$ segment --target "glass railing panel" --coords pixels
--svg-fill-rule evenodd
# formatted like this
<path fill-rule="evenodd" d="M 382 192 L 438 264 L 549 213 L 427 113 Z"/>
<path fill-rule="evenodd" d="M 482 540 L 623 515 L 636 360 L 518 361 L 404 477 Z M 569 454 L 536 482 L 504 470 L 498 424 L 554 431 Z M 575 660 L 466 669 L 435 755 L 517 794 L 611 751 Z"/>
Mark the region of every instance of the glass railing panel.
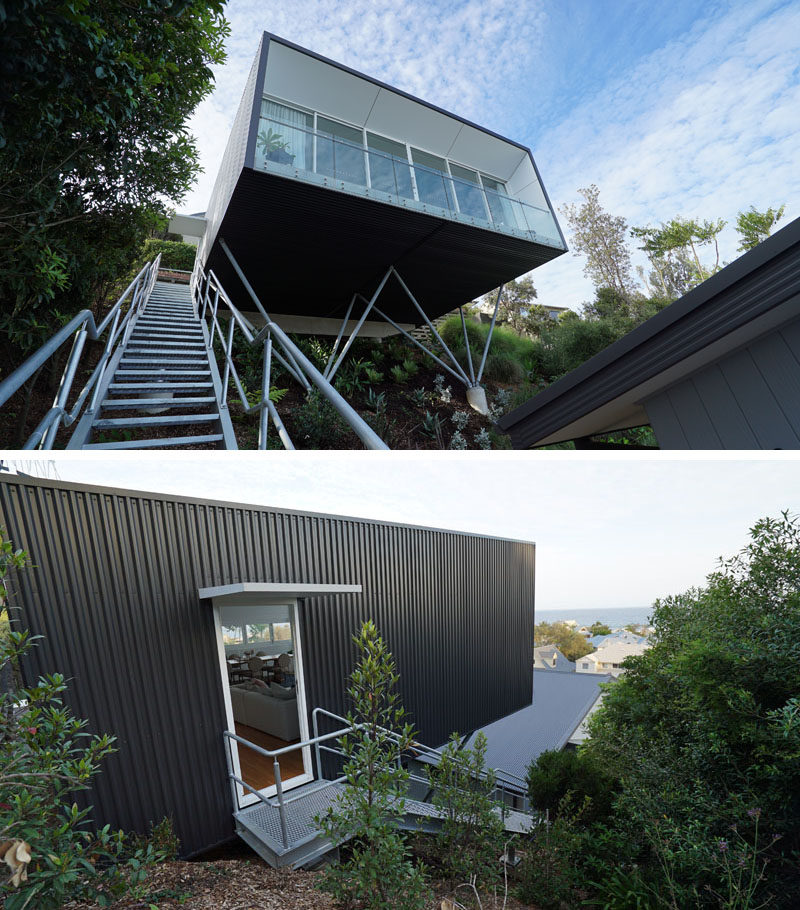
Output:
<path fill-rule="evenodd" d="M 257 141 L 255 166 L 264 169 L 271 163 L 287 165 L 351 184 L 355 188 L 372 189 L 439 209 L 457 219 L 466 219 L 502 230 L 536 236 L 561 247 L 561 241 L 552 213 L 545 209 L 527 204 L 471 180 L 454 177 L 420 163 L 410 165 L 407 159 L 350 142 L 345 139 L 262 116 Z"/>

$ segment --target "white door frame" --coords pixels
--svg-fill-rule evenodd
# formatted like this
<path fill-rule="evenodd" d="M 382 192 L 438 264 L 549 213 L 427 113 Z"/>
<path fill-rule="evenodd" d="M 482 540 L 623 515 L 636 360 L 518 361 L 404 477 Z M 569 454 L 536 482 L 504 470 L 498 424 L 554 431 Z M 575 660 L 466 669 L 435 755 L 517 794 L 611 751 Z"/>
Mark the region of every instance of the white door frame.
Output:
<path fill-rule="evenodd" d="M 293 635 L 298 717 L 301 742 L 310 738 L 302 650 L 302 632 L 300 612 L 297 598 L 260 595 L 258 603 L 249 604 L 254 608 L 261 606 L 289 606 Z M 226 714 L 227 728 L 231 733 L 235 733 L 235 726 L 228 682 L 228 671 L 222 634 L 221 605 L 214 598 L 213 611 L 220 675 Z M 302 746 L 304 773 L 282 781 L 283 790 L 287 791 L 313 780 L 311 746 Z M 258 802 L 259 798 L 236 781 L 231 780 L 231 787 L 234 805 L 240 808 Z M 242 779 L 238 742 L 226 738 L 226 748 L 230 749 L 231 762 L 234 775 Z M 276 795 L 276 785 L 258 791 L 267 798 Z"/>

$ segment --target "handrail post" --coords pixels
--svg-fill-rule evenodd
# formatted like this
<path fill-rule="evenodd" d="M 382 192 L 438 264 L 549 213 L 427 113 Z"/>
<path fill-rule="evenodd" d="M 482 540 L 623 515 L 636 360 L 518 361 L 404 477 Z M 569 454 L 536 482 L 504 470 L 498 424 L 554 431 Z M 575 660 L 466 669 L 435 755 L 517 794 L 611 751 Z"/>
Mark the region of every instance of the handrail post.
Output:
<path fill-rule="evenodd" d="M 285 848 L 289 848 L 289 843 L 287 822 L 280 768 L 278 759 L 275 757 L 273 766 L 276 791 L 279 803 L 279 813 L 283 843 Z"/>
<path fill-rule="evenodd" d="M 227 393 L 229 380 L 233 341 L 235 326 L 235 321 L 231 315 L 229 322 L 229 326 L 228 337 L 226 347 L 226 358 L 221 398 L 220 399 L 220 408 L 227 408 Z"/>
<path fill-rule="evenodd" d="M 316 741 L 315 744 L 315 754 L 318 779 L 322 779 L 321 757 L 320 750 L 320 744 L 318 740 L 319 732 L 318 716 L 319 706 L 312 711 L 312 720 L 313 734 Z"/>
<path fill-rule="evenodd" d="M 67 401 L 85 342 L 87 335 L 86 327 L 81 327 L 76 334 L 71 352 L 67 362 L 53 406 L 55 408 L 59 408 L 65 411 Z M 46 433 L 41 445 L 42 449 L 52 449 L 61 422 L 62 416 L 55 417 Z"/>
<path fill-rule="evenodd" d="M 260 420 L 259 435 L 259 447 L 262 451 L 267 449 L 269 420 L 270 415 L 268 405 L 270 393 L 271 372 L 272 339 L 271 334 L 268 334 L 264 348 L 262 370 L 262 408 L 259 416 Z M 234 322 L 232 316 L 230 321 Z"/>

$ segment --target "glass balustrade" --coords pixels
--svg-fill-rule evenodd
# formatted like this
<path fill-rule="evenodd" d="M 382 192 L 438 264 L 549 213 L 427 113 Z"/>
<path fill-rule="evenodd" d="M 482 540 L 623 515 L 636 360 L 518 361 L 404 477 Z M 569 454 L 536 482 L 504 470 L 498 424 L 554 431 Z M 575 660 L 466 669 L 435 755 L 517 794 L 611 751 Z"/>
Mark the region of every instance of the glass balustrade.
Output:
<path fill-rule="evenodd" d="M 367 143 L 365 148 L 360 131 L 318 116 L 318 130 L 312 129 L 312 115 L 293 116 L 291 122 L 271 116 L 261 116 L 256 146 L 255 167 L 264 170 L 281 165 L 342 182 L 344 188 L 356 191 L 377 191 L 391 197 L 390 201 L 441 213 L 452 219 L 481 226 L 491 226 L 509 233 L 522 233 L 538 241 L 561 247 L 562 243 L 551 211 L 512 198 L 500 190 L 500 183 L 467 168 L 451 164 L 449 174 L 444 159 L 412 148 L 410 160 L 402 144 L 367 132 Z"/>

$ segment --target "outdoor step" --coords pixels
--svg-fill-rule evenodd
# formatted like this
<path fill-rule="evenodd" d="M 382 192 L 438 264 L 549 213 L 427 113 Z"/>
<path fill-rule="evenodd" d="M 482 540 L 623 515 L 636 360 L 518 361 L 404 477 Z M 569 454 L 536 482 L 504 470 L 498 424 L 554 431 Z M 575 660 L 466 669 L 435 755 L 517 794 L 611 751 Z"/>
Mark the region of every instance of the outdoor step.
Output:
<path fill-rule="evenodd" d="M 204 396 L 202 397 L 168 398 L 150 398 L 144 397 L 131 399 L 115 398 L 106 398 L 101 404 L 101 410 L 136 409 L 159 407 L 175 408 L 180 407 L 193 407 L 206 404 L 213 404 L 216 400 L 214 396 Z"/>
<path fill-rule="evenodd" d="M 219 413 L 215 412 L 206 414 L 188 415 L 142 416 L 123 418 L 105 418 L 94 421 L 93 429 L 116 429 L 153 426 L 172 426 L 207 423 L 219 419 Z"/>
<path fill-rule="evenodd" d="M 223 434 L 209 434 L 205 435 L 178 437 L 170 437 L 158 439 L 149 439 L 102 443 L 89 443 L 84 445 L 83 449 L 130 449 L 185 446 L 198 445 L 214 442 L 223 442 Z"/>
<path fill-rule="evenodd" d="M 132 343 L 135 339 L 159 341 L 158 342 L 191 338 L 196 338 L 202 341 L 203 337 L 202 332 L 198 329 L 187 329 L 178 334 L 172 329 L 141 329 L 136 328 L 133 332 L 130 340 Z"/>
<path fill-rule="evenodd" d="M 128 343 L 127 350 L 140 347 L 144 348 L 155 347 L 172 347 L 177 349 L 189 347 L 204 347 L 204 341 L 178 341 L 170 338 L 157 340 L 149 339 L 136 339 L 133 335 Z"/>
<path fill-rule="evenodd" d="M 207 359 L 187 360 L 176 361 L 159 355 L 168 355 L 172 354 L 177 355 L 186 354 L 189 352 L 173 352 L 165 351 L 156 353 L 151 357 L 141 358 L 123 357 L 120 363 L 122 367 L 147 364 L 158 365 L 199 366 L 204 366 L 208 363 Z"/>
<path fill-rule="evenodd" d="M 156 391 L 193 391 L 203 389 L 209 389 L 213 388 L 213 383 L 209 382 L 185 383 L 176 382 L 114 383 L 109 384 L 109 391 L 115 392 Z"/>
<path fill-rule="evenodd" d="M 155 374 L 160 377 L 174 376 L 186 378 L 191 377 L 195 377 L 210 376 L 210 370 L 173 370 L 161 369 L 157 370 L 149 369 L 118 369 L 113 378 L 128 376 L 147 376 L 151 377 Z"/>

